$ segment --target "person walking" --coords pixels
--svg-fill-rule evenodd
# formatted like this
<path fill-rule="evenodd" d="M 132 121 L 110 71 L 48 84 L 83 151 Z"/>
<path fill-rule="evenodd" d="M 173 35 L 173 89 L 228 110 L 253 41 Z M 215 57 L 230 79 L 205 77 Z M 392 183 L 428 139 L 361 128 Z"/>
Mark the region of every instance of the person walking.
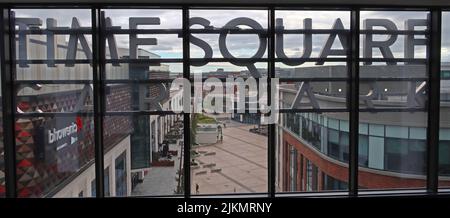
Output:
<path fill-rule="evenodd" d="M 199 186 L 197 182 L 196 185 L 196 194 L 199 194 Z"/>

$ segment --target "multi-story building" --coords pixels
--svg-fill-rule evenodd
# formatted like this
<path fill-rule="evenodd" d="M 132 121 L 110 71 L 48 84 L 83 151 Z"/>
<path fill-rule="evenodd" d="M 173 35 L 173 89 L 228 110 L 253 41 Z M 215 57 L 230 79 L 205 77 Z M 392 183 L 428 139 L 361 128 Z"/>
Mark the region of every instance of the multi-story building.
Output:
<path fill-rule="evenodd" d="M 59 117 L 20 117 L 16 122 L 17 181 L 19 197 L 34 197 L 43 196 L 64 197 L 95 196 L 95 170 L 94 163 L 93 116 L 89 115 L 93 107 L 93 95 L 91 82 L 77 84 L 55 85 L 49 82 L 39 85 L 30 85 L 24 84 L 18 92 L 17 109 L 18 113 L 37 112 L 71 112 L 75 114 Z M 104 116 L 104 154 L 105 194 L 113 196 L 125 196 L 130 195 L 134 186 L 144 178 L 149 168 L 158 163 L 158 157 L 151 154 L 158 153 L 158 148 L 180 116 L 176 115 L 167 116 L 147 116 L 139 117 L 141 124 L 149 127 L 140 131 L 135 130 L 137 120 L 130 116 Z M 77 64 L 73 67 L 68 68 L 63 65 L 52 67 L 31 64 L 26 67 L 17 67 L 16 80 L 59 81 L 87 81 L 92 80 L 92 67 L 88 64 Z M 134 105 L 139 105 L 140 88 L 146 90 L 148 96 L 160 95 L 159 90 L 151 85 L 139 86 L 131 86 L 127 84 L 112 84 L 107 86 L 106 107 L 107 111 L 130 111 Z M 158 79 L 168 79 L 171 77 L 168 65 L 152 66 L 142 66 L 136 67 L 131 64 L 123 64 L 119 67 L 107 66 L 107 79 L 112 80 L 129 79 L 139 73 Z M 41 54 L 45 53 L 46 46 L 45 37 L 39 36 L 28 36 L 27 53 L 29 58 L 44 59 Z M 56 59 L 63 59 L 68 47 L 64 37 L 56 37 L 56 48 L 55 53 Z M 180 90 L 171 90 L 169 95 L 159 103 L 167 110 L 174 101 L 180 101 L 181 95 Z M 146 58 L 159 58 L 159 56 L 139 48 L 139 57 Z M 119 54 L 122 58 L 128 53 L 128 49 L 119 48 Z M 4 191 L 4 182 L 0 182 L 0 196 Z M 83 55 L 82 51 L 77 53 L 77 58 Z M 128 69 L 141 69 L 142 73 Z M 0 171 L 0 176 L 3 180 L 4 173 Z M 134 87 L 138 87 L 137 92 L 133 92 Z"/>
<path fill-rule="evenodd" d="M 360 84 L 360 107 L 368 109 L 364 112 L 359 113 L 359 136 L 358 140 L 359 160 L 359 186 L 363 189 L 410 188 L 418 188 L 426 185 L 426 150 L 427 120 L 426 112 L 417 111 L 411 112 L 371 112 L 369 108 L 393 108 L 408 104 L 411 98 L 409 90 L 419 90 L 425 83 L 421 81 L 396 82 L 373 81 Z M 277 187 L 279 191 L 311 191 L 344 190 L 348 189 L 349 137 L 349 114 L 345 112 L 326 112 L 320 113 L 306 112 L 304 113 L 282 113 L 277 129 Z M 303 102 L 307 105 L 314 101 L 321 108 L 346 108 L 347 83 L 325 82 L 310 82 L 313 101 L 309 98 L 308 93 L 304 94 Z M 375 70 L 380 78 L 400 75 L 405 77 L 418 78 L 425 72 L 424 66 L 418 65 L 391 65 L 375 66 L 361 66 L 360 78 L 369 77 Z M 439 145 L 441 151 L 439 172 L 441 185 L 446 186 L 450 185 L 448 156 L 449 134 L 450 129 L 448 116 L 441 116 L 441 137 Z M 315 66 L 278 70 L 280 76 L 287 77 L 301 74 L 309 77 L 326 74 L 334 77 L 345 76 L 345 66 Z M 285 83 L 280 86 L 280 103 L 282 108 L 291 108 L 298 92 L 304 83 Z M 372 105 L 368 106 L 363 99 L 370 94 L 374 94 L 371 100 Z M 441 110 L 446 110 L 448 102 L 444 97 L 441 102 Z M 448 88 L 442 88 L 440 96 L 449 96 Z M 442 65 L 442 76 L 448 71 L 449 65 Z M 442 80 L 441 87 L 449 87 L 448 81 Z"/>

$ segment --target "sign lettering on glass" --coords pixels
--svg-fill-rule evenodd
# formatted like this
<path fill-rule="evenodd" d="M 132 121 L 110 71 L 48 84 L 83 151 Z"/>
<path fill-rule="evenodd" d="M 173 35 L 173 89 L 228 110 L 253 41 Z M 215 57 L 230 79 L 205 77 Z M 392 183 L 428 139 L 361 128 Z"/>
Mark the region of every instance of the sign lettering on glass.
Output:
<path fill-rule="evenodd" d="M 253 78 L 262 78 L 261 74 L 254 64 L 263 57 L 266 51 L 267 41 L 263 27 L 255 20 L 245 17 L 230 19 L 221 29 L 227 30 L 219 32 L 218 47 L 221 55 L 233 65 L 246 67 Z M 384 59 L 395 59 L 391 48 L 398 39 L 397 26 L 394 22 L 388 19 L 364 19 L 363 24 L 364 33 L 362 43 L 362 57 L 365 58 L 364 65 L 372 65 L 373 51 L 378 49 Z M 69 33 L 65 66 L 70 67 L 74 66 L 77 51 L 81 50 L 88 59 L 92 59 L 92 52 L 84 33 L 91 28 L 82 26 L 75 16 L 70 27 L 59 27 L 55 19 L 50 18 L 46 19 L 47 31 L 47 67 L 55 67 L 55 39 L 53 31 L 60 30 L 76 30 Z M 303 64 L 312 56 L 313 46 L 312 19 L 308 18 L 303 20 L 303 27 L 304 31 L 302 43 L 303 47 L 302 55 L 298 58 L 288 58 L 284 50 L 284 28 L 283 19 L 279 18 L 276 21 L 276 45 L 275 53 L 282 63 L 291 66 L 298 66 Z M 336 19 L 331 27 L 329 35 L 319 52 L 319 60 L 314 63 L 318 65 L 323 65 L 329 56 L 337 56 L 348 57 L 350 43 L 349 32 L 344 31 L 345 27 L 341 19 Z M 250 58 L 242 60 L 232 55 L 227 44 L 227 36 L 232 31 L 239 31 L 242 25 L 258 32 L 258 48 Z M 16 18 L 18 41 L 19 67 L 27 67 L 27 43 L 26 30 L 33 29 L 39 29 L 43 22 L 38 18 Z M 157 38 L 143 37 L 131 32 L 129 36 L 129 59 L 138 59 L 138 47 L 144 45 L 158 45 Z M 415 46 L 426 46 L 427 38 L 416 38 L 414 34 L 405 34 L 403 51 L 406 64 L 410 64 L 407 59 L 415 59 Z M 306 96 L 309 100 L 309 106 L 316 109 L 320 108 L 309 82 L 305 82 L 300 85 L 291 108 L 300 107 L 302 98 Z M 416 82 L 411 82 L 411 87 L 407 96 L 407 107 L 423 106 L 425 101 L 423 93 L 426 89 L 426 82 L 416 87 Z M 198 37 L 190 34 L 189 39 L 191 43 L 202 49 L 204 53 L 203 57 L 204 61 L 192 62 L 192 66 L 204 66 L 213 55 L 212 45 Z M 157 17 L 129 17 L 129 30 L 137 29 L 143 25 L 161 25 L 161 20 Z M 169 96 L 169 88 L 159 87 L 160 98 L 142 99 L 142 106 L 144 102 L 151 103 L 150 109 L 163 110 L 159 102 Z M 110 58 L 114 60 L 119 60 L 119 52 L 114 34 L 106 34 Z M 405 23 L 405 31 L 413 31 L 418 27 L 427 27 L 427 19 L 408 19 Z M 194 17 L 189 19 L 189 26 L 197 25 L 202 26 L 205 30 L 214 29 L 209 20 L 201 17 Z M 371 89 L 367 95 L 361 96 L 361 100 L 370 108 L 374 106 L 372 101 L 379 94 L 376 89 Z M 112 21 L 109 17 L 104 20 L 105 29 L 121 29 L 121 27 L 113 25 Z M 387 30 L 383 34 L 388 37 L 381 40 L 373 35 L 381 28 Z M 338 49 L 333 46 L 338 39 L 342 47 Z M 387 65 L 396 65 L 395 60 L 386 60 Z M 118 67 L 119 63 L 113 61 L 112 65 Z M 146 88 L 141 88 L 142 92 L 146 92 Z"/>

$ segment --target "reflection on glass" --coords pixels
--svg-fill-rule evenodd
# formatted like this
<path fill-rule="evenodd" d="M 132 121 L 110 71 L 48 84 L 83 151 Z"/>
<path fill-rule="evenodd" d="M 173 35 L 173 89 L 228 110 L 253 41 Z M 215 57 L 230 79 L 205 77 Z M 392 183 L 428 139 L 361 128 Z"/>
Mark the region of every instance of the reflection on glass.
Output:
<path fill-rule="evenodd" d="M 106 87 L 108 93 L 106 97 L 106 111 L 168 111 L 175 110 L 182 107 L 181 103 L 182 99 L 183 91 L 182 87 L 171 87 L 171 83 L 154 83 L 116 84 L 108 84 Z"/>
<path fill-rule="evenodd" d="M 312 82 L 306 81 L 304 82 L 288 82 L 279 84 L 280 102 L 280 108 L 283 109 L 341 109 L 346 108 L 347 98 L 347 82 Z"/>
<path fill-rule="evenodd" d="M 325 62 L 322 66 L 318 66 L 311 62 L 307 62 L 303 64 L 296 66 L 290 66 L 280 63 L 276 63 L 276 77 L 288 79 L 289 78 L 304 78 L 315 79 L 319 78 L 323 80 L 333 78 L 344 78 L 348 77 L 348 70 L 345 62 Z"/>
<path fill-rule="evenodd" d="M 427 94 L 427 69 L 425 64 L 410 64 L 399 62 L 394 65 L 387 64 L 383 62 L 372 65 L 364 65 L 361 62 L 360 71 L 360 82 L 359 86 L 360 100 L 360 108 L 374 109 L 379 108 L 412 108 L 421 109 L 425 108 L 428 97 Z"/>

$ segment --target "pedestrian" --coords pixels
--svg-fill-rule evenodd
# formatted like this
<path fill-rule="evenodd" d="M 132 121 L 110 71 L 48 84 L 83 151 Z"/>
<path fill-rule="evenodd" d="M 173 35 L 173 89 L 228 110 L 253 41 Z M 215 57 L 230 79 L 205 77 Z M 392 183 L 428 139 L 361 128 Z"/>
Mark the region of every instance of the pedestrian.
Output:
<path fill-rule="evenodd" d="M 197 182 L 196 185 L 196 194 L 199 194 L 199 186 Z"/>

